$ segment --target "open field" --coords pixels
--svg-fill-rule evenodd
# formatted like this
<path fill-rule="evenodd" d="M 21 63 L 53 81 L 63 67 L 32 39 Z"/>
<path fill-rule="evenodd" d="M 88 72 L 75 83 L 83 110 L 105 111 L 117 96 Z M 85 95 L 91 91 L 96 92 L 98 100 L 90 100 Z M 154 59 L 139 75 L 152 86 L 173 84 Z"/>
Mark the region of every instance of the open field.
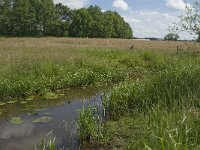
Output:
<path fill-rule="evenodd" d="M 178 45 L 181 49 L 197 48 L 198 50 L 200 49 L 200 45 L 198 42 L 195 46 L 193 42 L 178 42 L 158 41 L 148 41 L 142 40 L 122 39 L 98 39 L 92 38 L 94 39 L 84 38 L 0 38 L 0 41 L 1 49 L 18 48 L 73 48 L 71 49 L 78 48 L 103 48 L 103 49 L 107 48 L 111 48 L 125 50 L 129 50 L 129 49 L 133 44 L 135 48 L 135 49 L 150 50 L 176 50 Z"/>
<path fill-rule="evenodd" d="M 134 52 L 128 48 L 132 44 L 132 40 L 96 39 L 75 39 L 53 38 L 0 38 L 0 76 L 1 80 L 0 91 L 0 97 L 4 99 L 34 95 L 43 95 L 48 92 L 57 92 L 55 91 L 73 87 L 81 87 L 89 85 L 101 85 L 117 83 L 126 79 L 134 77 L 148 70 L 154 69 L 160 65 L 161 65 L 165 58 L 162 56 L 158 58 L 156 52 L 152 52 L 150 58 L 155 56 L 156 60 L 152 59 L 152 62 L 144 59 L 146 52 L 142 51 Z M 155 47 L 158 45 L 154 42 L 144 41 L 137 41 L 139 46 L 146 45 L 148 48 L 148 43 Z M 157 42 L 162 45 L 167 42 Z M 169 46 L 174 44 L 168 43 Z M 105 48 L 103 45 L 106 43 Z"/>
<path fill-rule="evenodd" d="M 54 93 L 61 93 L 65 89 L 81 87 L 83 88 L 112 85 L 112 89 L 104 95 L 103 102 L 108 120 L 100 126 L 98 123 L 99 116 L 93 117 L 93 109 L 83 109 L 80 113 L 79 125 L 80 135 L 82 140 L 89 140 L 101 149 L 159 149 L 166 150 L 199 149 L 200 145 L 200 123 L 199 118 L 200 114 L 199 110 L 200 106 L 200 52 L 200 44 L 181 42 L 147 41 L 141 41 L 117 39 L 87 39 L 59 38 L 0 38 L 0 94 L 1 104 L 9 100 L 25 98 L 34 95 L 44 96 L 49 93 L 55 97 Z M 177 45 L 182 50 L 177 53 Z M 133 44 L 136 49 L 129 49 Z"/>

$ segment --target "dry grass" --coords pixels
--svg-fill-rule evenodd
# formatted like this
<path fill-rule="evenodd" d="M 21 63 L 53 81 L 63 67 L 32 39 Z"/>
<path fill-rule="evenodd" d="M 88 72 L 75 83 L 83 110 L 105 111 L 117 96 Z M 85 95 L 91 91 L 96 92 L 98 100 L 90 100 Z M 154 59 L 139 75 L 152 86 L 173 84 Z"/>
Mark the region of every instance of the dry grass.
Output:
<path fill-rule="evenodd" d="M 146 49 L 157 50 L 176 50 L 178 45 L 180 49 L 192 49 L 196 48 L 196 49 L 200 50 L 200 45 L 199 43 L 195 45 L 194 46 L 194 42 L 178 42 L 158 41 L 148 41 L 142 40 L 122 39 L 103 39 L 75 38 L 52 38 L 48 37 L 50 38 L 0 38 L 0 52 L 2 53 L 1 49 L 20 48 L 74 48 L 109 48 L 126 49 L 128 50 L 133 44 L 136 50 L 137 49 L 143 49 L 148 50 Z"/>

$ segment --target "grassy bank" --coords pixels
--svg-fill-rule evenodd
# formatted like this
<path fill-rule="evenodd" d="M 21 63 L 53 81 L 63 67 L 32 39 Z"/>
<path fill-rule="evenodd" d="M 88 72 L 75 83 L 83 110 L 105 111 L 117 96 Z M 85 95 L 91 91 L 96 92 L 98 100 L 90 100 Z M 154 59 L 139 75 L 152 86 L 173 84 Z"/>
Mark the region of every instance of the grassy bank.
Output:
<path fill-rule="evenodd" d="M 104 99 L 106 110 L 109 119 L 102 127 L 100 133 L 104 136 L 97 142 L 102 149 L 106 148 L 113 149 L 159 149 L 166 150 L 199 149 L 200 145 L 199 115 L 200 83 L 200 68 L 199 66 L 200 62 L 199 53 L 191 53 L 189 52 L 176 55 L 170 62 L 161 67 L 158 68 L 156 73 L 147 75 L 143 78 L 139 78 L 135 80 L 128 80 L 114 87 L 112 91 Z"/>
<path fill-rule="evenodd" d="M 165 66 L 163 65 L 168 61 L 168 57 L 164 57 L 164 54 L 156 54 L 155 52 L 135 51 L 135 52 L 124 50 L 97 48 L 82 48 L 78 49 L 58 47 L 59 48 L 50 48 L 47 46 L 46 48 L 16 47 L 11 48 L 3 46 L 0 50 L 0 88 L 0 96 L 1 100 L 18 97 L 25 97 L 31 95 L 43 95 L 49 92 L 54 92 L 56 93 L 60 90 L 77 87 L 84 87 L 92 85 L 98 86 L 118 83 L 127 79 L 141 77 L 145 74 L 155 71 Z"/>

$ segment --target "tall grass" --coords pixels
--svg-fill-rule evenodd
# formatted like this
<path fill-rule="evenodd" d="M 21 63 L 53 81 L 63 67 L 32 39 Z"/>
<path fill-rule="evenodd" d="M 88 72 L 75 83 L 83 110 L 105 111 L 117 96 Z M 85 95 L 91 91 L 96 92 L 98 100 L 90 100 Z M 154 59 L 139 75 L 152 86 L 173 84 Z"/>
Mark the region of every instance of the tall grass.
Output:
<path fill-rule="evenodd" d="M 126 149 L 130 150 L 134 149 L 157 150 L 195 150 L 199 149 L 200 144 L 199 111 L 194 109 L 180 111 L 176 110 L 170 111 L 162 110 L 158 107 L 150 110 L 146 113 L 140 113 L 136 114 L 126 117 L 122 117 L 116 121 L 109 121 L 105 123 L 103 132 L 104 136 L 108 136 L 105 145 L 110 144 L 112 149 Z"/>
<path fill-rule="evenodd" d="M 108 115 L 115 118 L 118 121 L 108 122 L 106 125 L 104 133 L 110 132 L 110 141 L 112 141 L 114 148 L 118 147 L 120 149 L 145 149 L 149 150 L 153 149 L 172 150 L 181 150 L 198 149 L 200 148 L 199 111 L 200 105 L 199 101 L 200 97 L 200 62 L 198 57 L 192 55 L 178 56 L 176 57 L 180 60 L 175 63 L 168 64 L 165 68 L 159 71 L 152 76 L 147 76 L 145 78 L 134 81 L 129 80 L 120 84 L 114 88 L 111 92 L 105 99 L 105 104 L 107 109 Z M 118 142 L 114 140 L 116 137 L 121 138 Z M 130 131 L 133 134 L 129 134 Z"/>
<path fill-rule="evenodd" d="M 50 139 L 45 145 L 44 140 L 42 142 L 39 146 L 39 150 L 56 150 L 56 138 L 52 138 L 54 139 Z M 37 147 L 35 147 L 35 150 L 37 150 Z"/>
<path fill-rule="evenodd" d="M 200 77 L 199 79 L 200 73 L 200 69 L 199 65 L 191 64 L 184 64 L 182 65 L 170 65 L 165 69 L 156 73 L 154 76 L 150 76 L 142 80 L 137 80 L 133 82 L 125 82 L 114 88 L 112 92 L 108 97 L 107 104 L 108 109 L 111 114 L 115 114 L 119 115 L 130 111 L 134 112 L 135 111 L 142 111 L 147 110 L 152 107 L 158 104 L 165 109 L 182 108 L 196 106 L 194 107 L 199 107 L 199 103 L 198 99 L 200 96 Z"/>
<path fill-rule="evenodd" d="M 0 99 L 6 99 L 14 97 L 22 97 L 30 95 L 42 95 L 48 92 L 56 92 L 57 90 L 69 88 L 74 87 L 84 87 L 90 85 L 100 86 L 109 84 L 118 83 L 126 79 L 141 76 L 146 73 L 157 70 L 165 65 L 164 55 L 160 55 L 158 58 L 156 53 L 150 52 L 137 52 L 135 53 L 126 51 L 112 50 L 86 49 L 74 50 L 68 50 L 58 49 L 56 54 L 55 50 L 49 49 L 49 51 L 41 49 L 23 49 L 19 50 L 13 50 L 3 51 L 5 56 L 0 60 Z M 37 54 L 41 52 L 41 56 Z M 30 52 L 30 55 L 27 53 Z"/>
<path fill-rule="evenodd" d="M 98 112 L 96 111 L 98 111 L 96 107 L 92 107 L 86 108 L 83 107 L 80 111 L 78 122 L 79 132 L 80 138 L 82 142 L 86 141 L 90 141 L 92 137 L 93 138 L 97 138 L 100 139 L 101 137 L 100 120 L 99 115 L 98 117 Z"/>

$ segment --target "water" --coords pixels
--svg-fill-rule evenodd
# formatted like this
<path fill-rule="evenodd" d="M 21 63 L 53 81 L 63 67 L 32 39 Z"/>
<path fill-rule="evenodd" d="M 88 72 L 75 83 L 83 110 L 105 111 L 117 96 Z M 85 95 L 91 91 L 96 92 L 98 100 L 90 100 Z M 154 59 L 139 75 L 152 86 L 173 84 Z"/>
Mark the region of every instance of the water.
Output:
<path fill-rule="evenodd" d="M 77 111 L 80 109 L 84 106 L 84 107 L 88 107 L 90 105 L 96 105 L 102 109 L 102 90 L 93 90 L 71 90 L 66 93 L 66 97 L 56 100 L 37 100 L 31 101 L 24 105 L 18 103 L 14 104 L 8 104 L 4 106 L 0 106 L 0 109 L 6 111 L 0 118 L 0 150 L 30 150 L 34 149 L 36 144 L 39 145 L 44 138 L 46 141 L 55 137 L 56 137 L 56 147 L 59 149 L 74 149 L 72 150 L 80 149 L 80 141 L 79 136 L 77 130 L 77 120 L 79 112 Z M 34 123 L 33 120 L 44 116 L 48 116 L 54 118 L 46 123 Z M 24 122 L 20 125 L 15 125 L 10 123 L 11 117 L 21 117 Z"/>

